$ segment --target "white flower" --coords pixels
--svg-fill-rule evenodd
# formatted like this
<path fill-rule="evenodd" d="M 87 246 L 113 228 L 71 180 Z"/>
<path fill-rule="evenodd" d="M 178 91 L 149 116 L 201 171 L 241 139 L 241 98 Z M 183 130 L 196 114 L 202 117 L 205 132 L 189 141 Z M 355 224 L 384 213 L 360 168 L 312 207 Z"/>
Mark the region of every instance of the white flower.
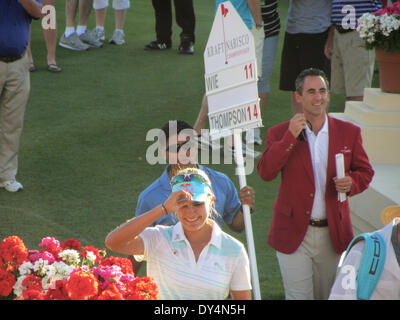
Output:
<path fill-rule="evenodd" d="M 38 276 L 42 277 L 46 275 L 49 269 L 48 260 L 44 260 L 40 258 L 36 261 L 35 262 L 33 266 L 33 269 Z"/>
<path fill-rule="evenodd" d="M 49 266 L 49 270 L 45 277 L 42 280 L 42 285 L 45 290 L 51 289 L 55 289 L 55 287 L 56 281 L 61 280 L 68 279 L 70 274 L 74 269 L 74 266 L 72 266 L 68 265 L 63 262 L 54 262 L 53 264 Z"/>
<path fill-rule="evenodd" d="M 22 275 L 27 275 L 31 274 L 34 267 L 32 263 L 30 262 L 24 262 L 19 266 L 18 270 L 21 276 Z"/>
<path fill-rule="evenodd" d="M 59 252 L 59 257 L 63 259 L 67 264 L 72 265 L 78 265 L 80 262 L 80 258 L 79 254 L 76 250 L 72 249 L 67 249 L 60 253 Z"/>
<path fill-rule="evenodd" d="M 23 287 L 22 283 L 26 277 L 26 275 L 19 276 L 16 282 L 13 287 L 13 291 L 17 298 L 21 298 L 22 297 L 23 289 L 24 291 L 25 287 Z"/>
<path fill-rule="evenodd" d="M 87 251 L 87 253 L 86 257 L 87 261 L 91 264 L 94 264 L 96 260 L 96 255 L 91 251 Z"/>

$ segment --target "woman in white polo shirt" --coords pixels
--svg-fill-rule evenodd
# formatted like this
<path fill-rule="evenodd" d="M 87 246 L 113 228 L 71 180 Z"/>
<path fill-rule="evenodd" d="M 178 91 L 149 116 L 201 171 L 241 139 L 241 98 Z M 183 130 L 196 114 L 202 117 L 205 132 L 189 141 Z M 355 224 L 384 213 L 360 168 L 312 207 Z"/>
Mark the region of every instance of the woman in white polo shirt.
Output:
<path fill-rule="evenodd" d="M 106 237 L 106 245 L 113 251 L 129 255 L 143 255 L 147 263 L 147 275 L 153 277 L 158 287 L 160 299 L 226 299 L 230 292 L 232 299 L 238 300 L 251 299 L 251 288 L 248 256 L 242 243 L 222 231 L 218 225 L 210 218 L 213 207 L 214 197 L 209 179 L 204 171 L 197 169 L 184 169 L 171 179 L 172 193 L 165 203 L 136 218 L 130 220 L 114 230 Z M 179 222 L 174 226 L 164 226 L 148 227 L 156 220 L 164 215 L 176 212 Z"/>

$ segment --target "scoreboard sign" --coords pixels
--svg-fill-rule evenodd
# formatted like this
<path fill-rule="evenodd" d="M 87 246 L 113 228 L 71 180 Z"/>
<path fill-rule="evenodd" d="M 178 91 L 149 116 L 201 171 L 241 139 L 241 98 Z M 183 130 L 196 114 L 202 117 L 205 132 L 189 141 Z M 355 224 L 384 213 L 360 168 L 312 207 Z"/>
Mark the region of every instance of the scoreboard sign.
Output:
<path fill-rule="evenodd" d="M 208 109 L 210 136 L 215 139 L 232 135 L 234 129 L 240 129 L 244 130 L 263 126 L 259 106 L 255 49 L 253 36 L 231 3 L 227 1 L 219 5 L 216 14 L 204 54 L 205 72 L 205 85 L 208 104 Z"/>

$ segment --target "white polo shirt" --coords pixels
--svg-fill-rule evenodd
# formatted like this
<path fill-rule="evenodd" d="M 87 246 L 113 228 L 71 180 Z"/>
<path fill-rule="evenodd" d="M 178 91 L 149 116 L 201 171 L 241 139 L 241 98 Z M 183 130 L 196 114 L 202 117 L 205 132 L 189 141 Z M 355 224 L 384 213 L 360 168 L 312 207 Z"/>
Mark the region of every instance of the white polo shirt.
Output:
<path fill-rule="evenodd" d="M 325 121 L 323 126 L 320 130 L 316 136 L 308 127 L 306 127 L 307 139 L 311 155 L 314 176 L 315 186 L 315 192 L 313 205 L 311 215 L 312 219 L 325 219 L 326 217 L 325 193 L 326 187 L 326 179 L 327 167 L 328 151 L 329 139 L 328 120 L 325 116 Z"/>
<path fill-rule="evenodd" d="M 211 240 L 204 248 L 196 263 L 194 254 L 179 222 L 174 226 L 159 226 L 146 228 L 140 235 L 144 242 L 144 260 L 147 260 L 147 275 L 153 277 L 159 291 L 159 300 L 190 300 L 194 299 L 203 300 L 219 300 L 227 298 L 230 290 L 251 290 L 249 260 L 243 244 L 231 236 L 222 231 L 218 225 L 214 222 Z"/>

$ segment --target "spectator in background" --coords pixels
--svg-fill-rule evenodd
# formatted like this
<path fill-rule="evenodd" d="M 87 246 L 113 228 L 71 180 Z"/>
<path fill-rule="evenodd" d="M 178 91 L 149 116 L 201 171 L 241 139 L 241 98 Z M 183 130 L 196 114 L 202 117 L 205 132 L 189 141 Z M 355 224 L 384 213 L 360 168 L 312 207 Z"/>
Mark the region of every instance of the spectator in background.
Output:
<path fill-rule="evenodd" d="M 156 22 L 155 26 L 156 36 L 156 40 L 152 41 L 143 48 L 146 50 L 163 50 L 171 48 L 172 44 L 172 11 L 171 0 L 152 0 L 152 4 L 155 11 L 155 18 Z M 194 54 L 195 32 L 195 15 L 193 5 L 193 0 L 174 0 L 176 22 L 182 30 L 180 37 L 180 44 L 178 48 L 178 52 L 184 54 Z"/>
<path fill-rule="evenodd" d="M 40 19 L 42 6 L 40 0 L 2 0 L 0 3 L 0 187 L 10 192 L 16 192 L 23 189 L 22 184 L 15 180 L 18 169 L 18 155 L 20 138 L 22 131 L 25 109 L 29 97 L 30 87 L 29 59 L 26 53 L 29 39 L 30 25 L 32 19 Z"/>
<path fill-rule="evenodd" d="M 109 43 L 119 45 L 125 44 L 124 25 L 127 11 L 130 7 L 130 0 L 113 0 L 113 7 L 115 14 L 115 30 L 109 42 Z M 93 5 L 96 15 L 96 27 L 93 34 L 96 39 L 100 41 L 105 41 L 105 29 L 104 31 L 105 18 L 109 1 L 107 0 L 94 0 Z"/>
<path fill-rule="evenodd" d="M 270 79 L 274 64 L 278 43 L 280 28 L 280 19 L 278 11 L 278 0 L 265 0 L 261 7 L 261 11 L 264 27 L 264 31 L 265 35 L 262 56 L 262 65 L 259 69 L 261 73 L 261 76 L 258 81 L 258 92 L 260 100 L 260 107 L 261 115 L 263 116 L 269 92 L 270 92 Z M 257 129 L 247 131 L 246 139 L 246 143 L 261 145 L 262 141 L 260 135 L 260 128 L 255 128 Z"/>
<path fill-rule="evenodd" d="M 87 30 L 87 21 L 89 17 L 92 8 L 93 0 L 79 0 L 79 15 L 78 24 L 75 32 L 75 20 L 76 14 L 78 7 L 78 0 L 66 0 L 66 27 L 65 31 L 60 40 L 59 45 L 64 48 L 77 51 L 82 51 L 87 50 L 91 47 L 98 48 L 104 45 L 94 37 L 92 33 Z"/>
<path fill-rule="evenodd" d="M 312 67 L 323 70 L 330 80 L 330 63 L 324 53 L 324 49 L 328 38 L 328 34 L 331 23 L 331 4 L 332 0 L 290 0 L 286 25 L 286 29 L 281 59 L 280 80 L 279 90 L 291 91 L 292 95 L 292 110 L 294 114 L 303 112 L 301 106 L 296 101 L 295 96 L 295 80 L 302 70 Z"/>
<path fill-rule="evenodd" d="M 47 70 L 54 73 L 60 72 L 63 69 L 57 65 L 56 60 L 57 33 L 57 25 L 55 29 L 48 28 L 50 29 L 43 29 L 43 32 L 45 40 L 47 52 Z M 32 72 L 36 71 L 36 67 L 34 61 L 31 50 L 31 31 L 30 36 L 27 53 L 30 61 L 30 67 L 29 71 Z M 43 6 L 50 5 L 55 7 L 55 0 L 42 0 Z"/>
<path fill-rule="evenodd" d="M 381 0 L 367 0 L 363 1 L 341 0 L 333 0 L 332 5 L 332 14 L 331 18 L 332 26 L 330 30 L 329 39 L 325 47 L 325 54 L 331 61 L 331 92 L 338 94 L 345 94 L 347 101 L 363 101 L 364 88 L 371 87 L 372 79 L 374 71 L 375 55 L 375 51 L 365 49 L 364 43 L 356 30 L 358 19 L 365 13 L 370 13 L 382 9 Z"/>

